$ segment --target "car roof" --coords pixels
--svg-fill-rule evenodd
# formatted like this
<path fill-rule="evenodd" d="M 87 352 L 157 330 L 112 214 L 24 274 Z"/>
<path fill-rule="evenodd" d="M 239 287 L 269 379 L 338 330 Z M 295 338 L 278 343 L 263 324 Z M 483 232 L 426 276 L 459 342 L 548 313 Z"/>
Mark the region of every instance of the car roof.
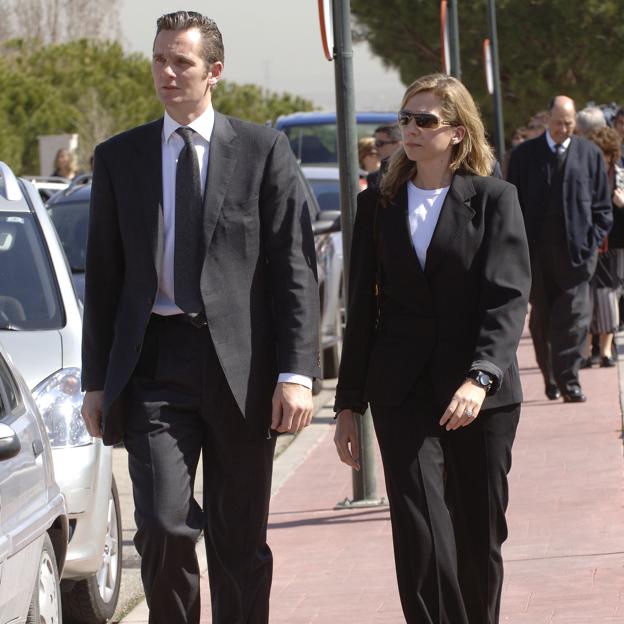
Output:
<path fill-rule="evenodd" d="M 301 166 L 304 176 L 308 179 L 316 180 L 320 179 L 339 180 L 340 174 L 338 166 L 316 165 L 310 165 L 306 164 Z"/>
<path fill-rule="evenodd" d="M 91 192 L 91 182 L 84 182 L 86 183 L 73 184 L 68 187 L 67 188 L 51 197 L 47 204 L 49 206 L 60 203 L 84 202 L 89 200 Z"/>
<path fill-rule="evenodd" d="M 278 130 L 289 126 L 308 125 L 318 125 L 332 123 L 336 123 L 336 112 L 314 111 L 312 112 L 300 112 L 278 117 L 275 126 Z M 357 123 L 383 124 L 388 123 L 396 123 L 396 112 L 357 112 L 356 117 Z"/>

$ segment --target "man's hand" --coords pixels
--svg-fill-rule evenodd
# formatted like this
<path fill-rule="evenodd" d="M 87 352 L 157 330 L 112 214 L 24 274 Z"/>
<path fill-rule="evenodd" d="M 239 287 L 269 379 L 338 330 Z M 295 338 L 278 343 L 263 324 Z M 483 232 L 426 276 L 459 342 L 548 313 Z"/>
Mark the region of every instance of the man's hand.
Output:
<path fill-rule="evenodd" d="M 84 397 L 81 411 L 87 430 L 92 437 L 102 438 L 102 418 L 103 396 L 103 391 L 97 391 L 87 391 Z"/>
<path fill-rule="evenodd" d="M 467 379 L 455 393 L 452 399 L 439 422 L 440 426 L 446 426 L 447 431 L 453 430 L 471 424 L 476 419 L 486 395 L 485 389 L 471 379 Z"/>
<path fill-rule="evenodd" d="M 360 470 L 359 457 L 359 444 L 357 426 L 353 411 L 349 409 L 344 409 L 338 413 L 337 419 L 334 440 L 339 457 L 341 461 L 356 470 Z"/>
<path fill-rule="evenodd" d="M 283 433 L 287 432 L 292 433 L 296 433 L 309 425 L 312 419 L 313 407 L 313 402 L 311 390 L 302 385 L 295 383 L 281 382 L 276 385 L 272 401 L 272 416 L 271 429 Z"/>

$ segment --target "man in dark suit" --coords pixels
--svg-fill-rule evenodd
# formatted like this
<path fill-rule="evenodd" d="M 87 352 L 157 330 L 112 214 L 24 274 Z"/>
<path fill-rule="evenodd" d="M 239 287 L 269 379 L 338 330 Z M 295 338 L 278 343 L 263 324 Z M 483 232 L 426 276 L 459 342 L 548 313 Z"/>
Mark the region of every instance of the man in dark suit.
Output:
<path fill-rule="evenodd" d="M 539 137 L 523 142 L 514 149 L 510 158 L 508 180 L 516 185 L 524 217 L 531 254 L 533 281 L 530 301 L 532 306 L 529 324 L 538 363 L 544 378 L 546 395 L 552 401 L 562 396 L 566 402 L 586 401 L 578 377 L 591 315 L 589 292 L 589 281 L 595 269 L 598 249 L 612 225 L 612 212 L 609 188 L 601 152 L 593 143 L 573 135 L 576 116 L 574 102 L 566 96 L 557 96 L 550 102 L 548 130 Z"/>
<path fill-rule="evenodd" d="M 83 356 L 84 417 L 91 435 L 102 436 L 106 444 L 125 442 L 133 486 L 137 531 L 134 542 L 142 558 L 141 571 L 152 624 L 197 623 L 200 615 L 199 572 L 194 545 L 204 530 L 212 598 L 213 622 L 224 624 L 266 623 L 273 562 L 266 535 L 275 432 L 296 432 L 311 421 L 311 381 L 319 374 L 318 301 L 315 251 L 309 216 L 288 141 L 283 134 L 214 112 L 210 96 L 223 71 L 223 43 L 216 23 L 197 13 L 182 11 L 160 17 L 153 52 L 152 71 L 156 91 L 165 108 L 164 118 L 111 138 L 95 150 L 86 275 Z M 200 452 L 203 460 L 203 511 L 192 495 Z"/>
<path fill-rule="evenodd" d="M 376 188 L 379 186 L 380 179 L 387 169 L 390 157 L 402 146 L 402 139 L 400 130 L 397 124 L 376 127 L 374 132 L 375 146 L 379 154 L 381 161 L 380 168 L 376 171 L 369 173 L 367 177 L 367 187 Z"/>

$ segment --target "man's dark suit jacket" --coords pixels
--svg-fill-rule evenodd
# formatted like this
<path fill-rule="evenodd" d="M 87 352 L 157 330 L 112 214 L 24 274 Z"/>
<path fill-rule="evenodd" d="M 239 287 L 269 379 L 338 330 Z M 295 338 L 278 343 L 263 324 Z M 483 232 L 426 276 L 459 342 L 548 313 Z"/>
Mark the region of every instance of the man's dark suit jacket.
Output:
<path fill-rule="evenodd" d="M 578 267 L 590 260 L 610 230 L 612 222 L 611 196 L 601 151 L 595 144 L 583 138 L 573 136 L 568 147 L 563 180 L 563 202 L 564 218 L 567 235 L 569 257 L 572 267 Z M 545 211 L 549 200 L 551 165 L 554 156 L 548 145 L 545 134 L 539 137 L 523 142 L 512 151 L 509 165 L 508 180 L 517 187 L 520 202 L 524 216 L 529 244 L 533 250 L 538 241 Z"/>
<path fill-rule="evenodd" d="M 242 414 L 257 428 L 266 433 L 271 419 L 271 400 L 279 371 L 319 377 L 319 309 L 315 249 L 307 205 L 295 171 L 296 163 L 285 136 L 280 132 L 215 113 L 204 202 L 204 231 L 205 255 L 201 277 L 201 291 L 209 328 L 223 371 Z M 161 136 L 163 124 L 162 119 L 118 135 L 98 146 L 95 152 L 87 258 L 83 339 L 83 389 L 104 391 L 104 443 L 111 444 L 123 439 L 124 425 L 123 394 L 141 352 L 143 340 L 158 289 L 163 240 Z"/>
<path fill-rule="evenodd" d="M 359 195 L 350 268 L 350 301 L 335 408 L 362 411 L 368 402 L 389 406 L 402 404 L 419 376 L 426 375 L 430 378 L 432 394 L 441 415 L 471 368 L 490 372 L 496 380 L 492 393 L 484 400 L 483 409 L 518 403 L 522 400 L 516 352 L 524 324 L 530 287 L 530 266 L 524 226 L 515 188 L 506 182 L 490 177 L 456 174 L 447 195 L 422 269 L 411 240 L 408 218 L 407 187 L 403 186 L 393 202 L 383 206 L 377 190 L 366 190 Z M 380 325 L 375 331 L 376 303 L 374 294 L 378 257 L 381 287 Z"/>

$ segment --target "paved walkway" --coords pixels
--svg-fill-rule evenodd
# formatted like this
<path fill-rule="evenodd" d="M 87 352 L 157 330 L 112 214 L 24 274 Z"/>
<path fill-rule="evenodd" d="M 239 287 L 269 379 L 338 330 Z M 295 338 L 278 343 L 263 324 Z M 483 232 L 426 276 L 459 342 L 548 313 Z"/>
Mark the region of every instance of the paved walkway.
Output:
<path fill-rule="evenodd" d="M 505 547 L 506 573 L 501 622 L 512 624 L 624 624 L 624 476 L 622 455 L 620 394 L 616 368 L 583 371 L 582 383 L 590 399 L 585 405 L 546 401 L 529 338 L 523 337 L 519 353 L 526 402 L 519 427 L 510 482 L 511 498 L 509 513 L 510 537 Z M 272 501 L 268 539 L 276 557 L 271 609 L 271 624 L 399 624 L 403 621 L 395 585 L 388 508 L 336 511 L 333 505 L 351 494 L 351 473 L 335 458 L 330 410 L 320 411 L 315 424 L 294 442 L 276 461 L 277 486 Z M 210 622 L 207 577 L 202 578 L 202 624 Z M 144 603 L 122 621 L 127 624 L 148 622 Z M 383 479 L 378 465 L 378 494 L 384 495 Z"/>

